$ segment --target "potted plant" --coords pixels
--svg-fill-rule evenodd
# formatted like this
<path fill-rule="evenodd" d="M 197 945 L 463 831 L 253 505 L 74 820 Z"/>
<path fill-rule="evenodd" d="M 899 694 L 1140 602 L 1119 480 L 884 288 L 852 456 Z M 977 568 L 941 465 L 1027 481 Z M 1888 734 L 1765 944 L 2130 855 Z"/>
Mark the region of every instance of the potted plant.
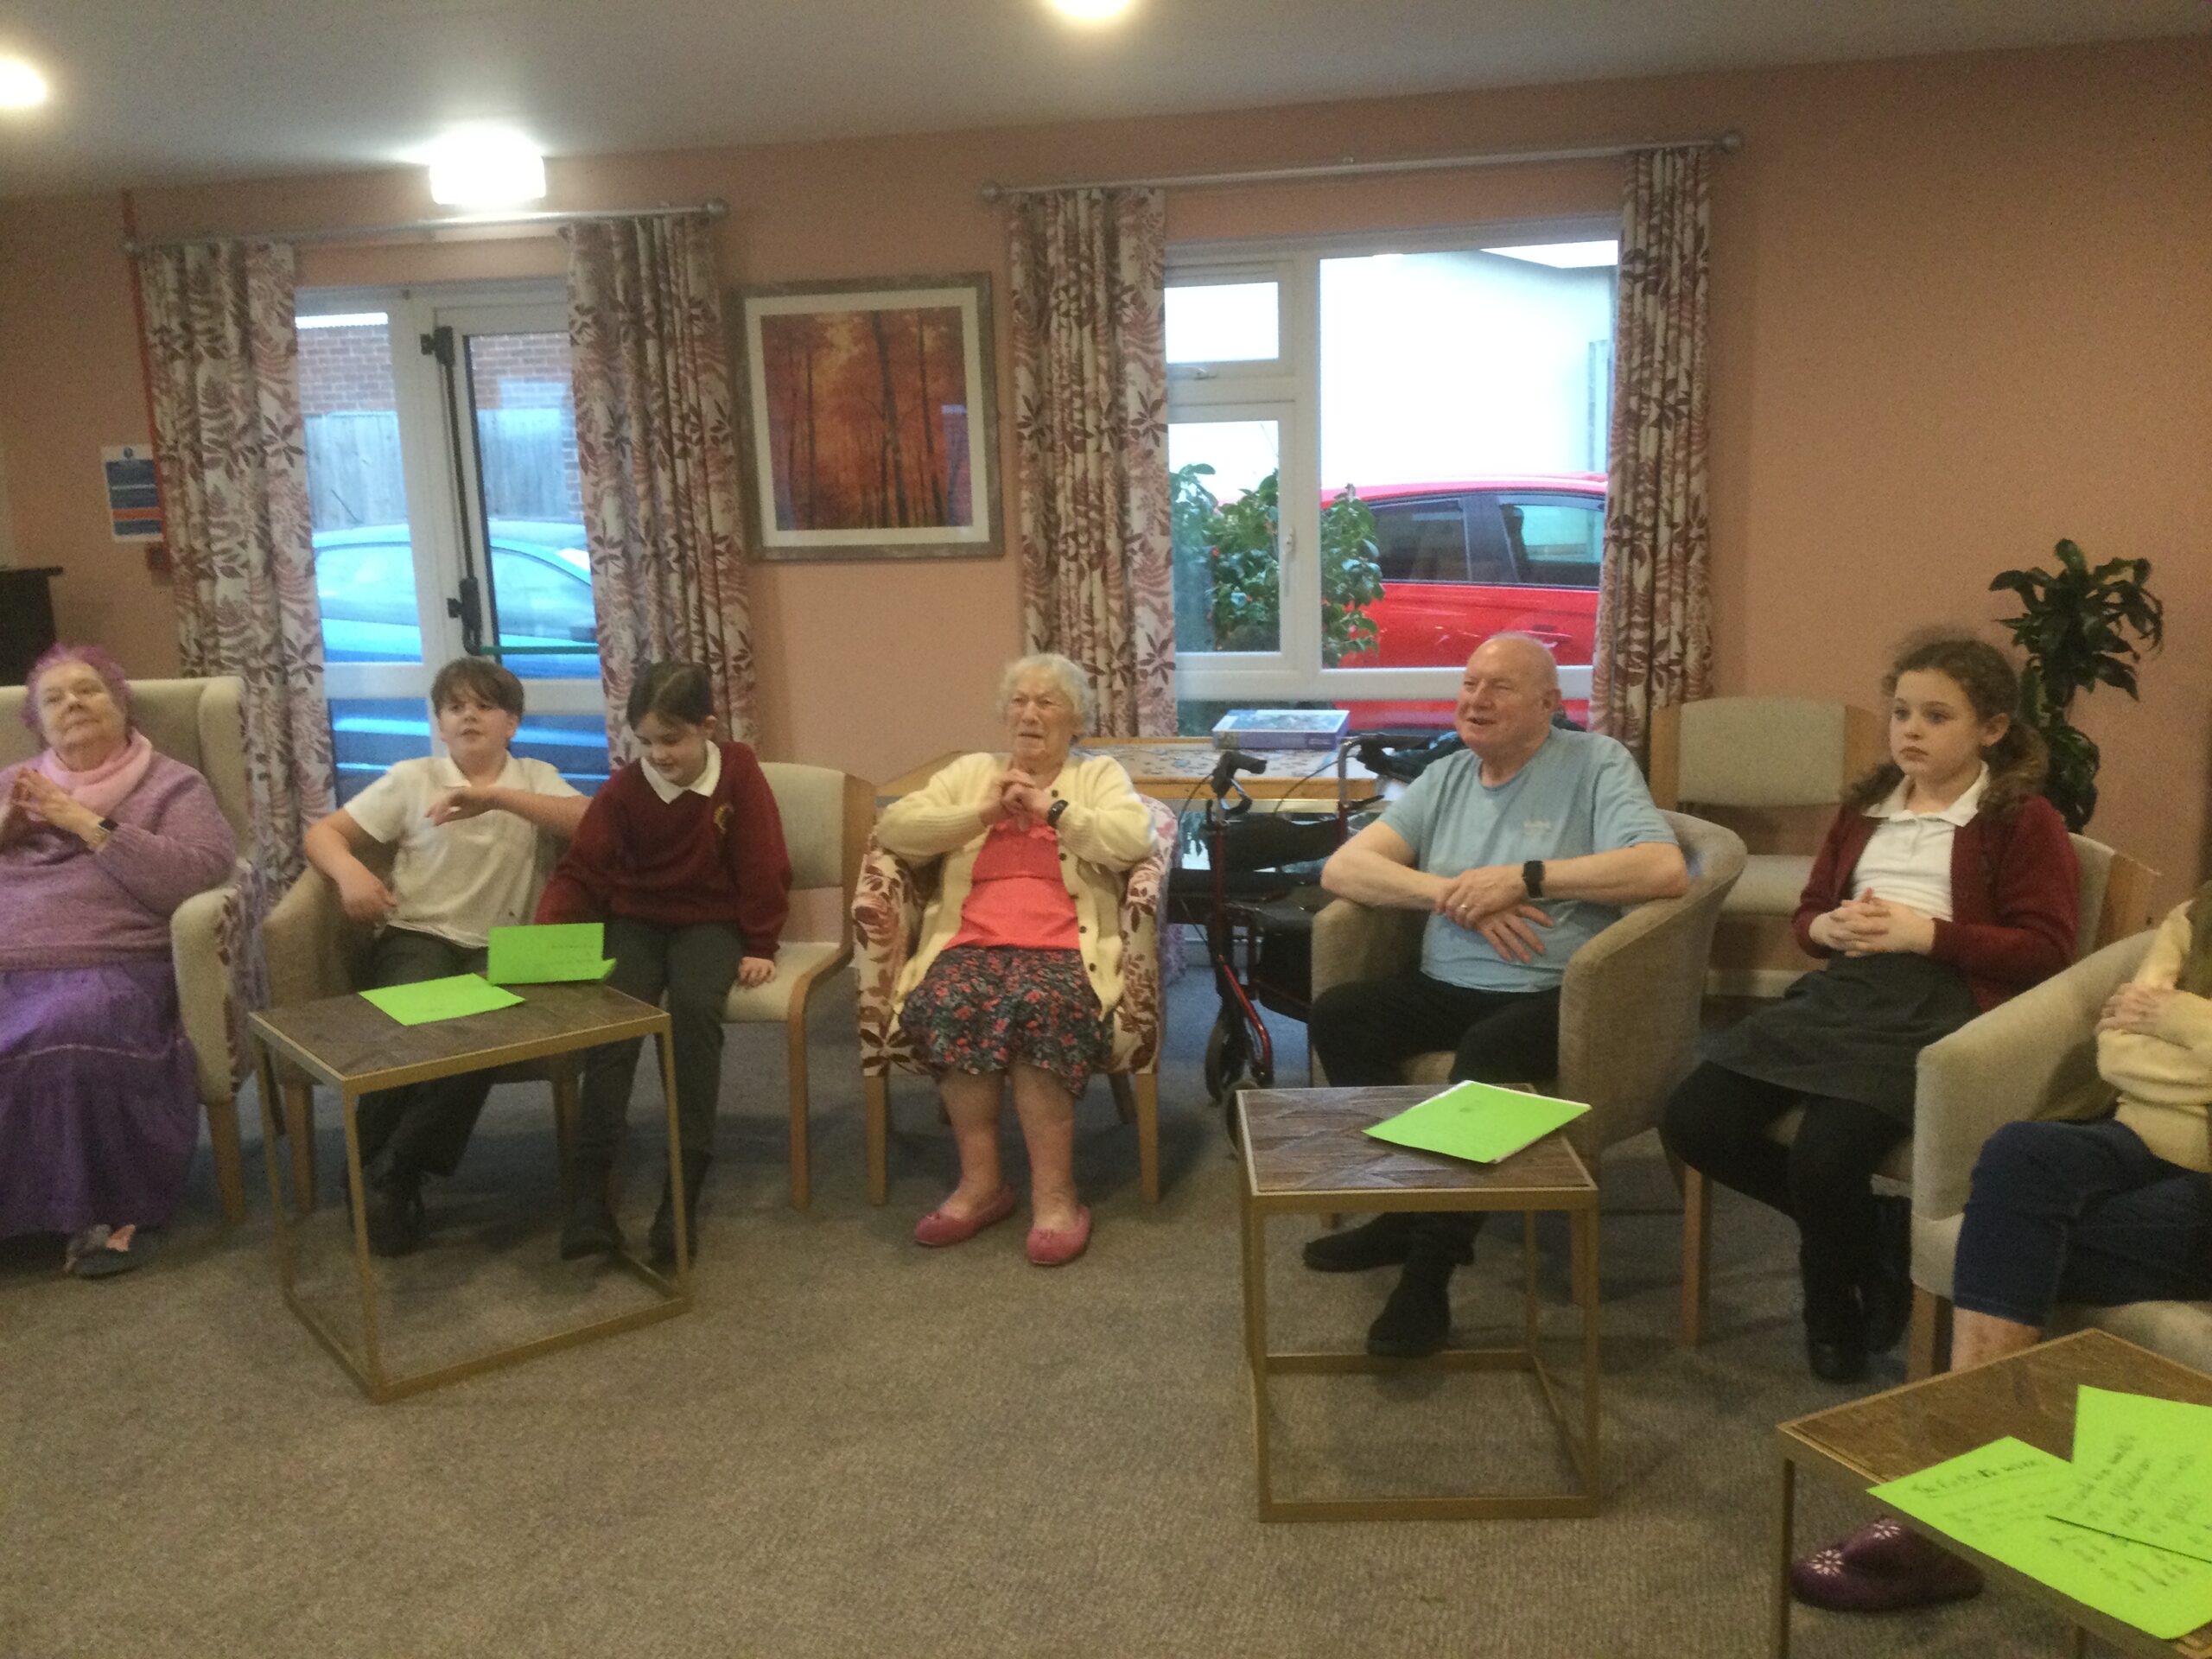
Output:
<path fill-rule="evenodd" d="M 2163 605 L 2145 588 L 2152 567 L 2146 559 L 2113 558 L 2093 569 L 2075 543 L 2063 539 L 2056 543 L 2056 572 L 2037 568 L 2003 571 L 1990 584 L 1991 591 L 2010 591 L 2018 597 L 2022 613 L 2003 622 L 2028 659 L 2022 677 L 2021 717 L 2042 734 L 2050 750 L 2050 775 L 2044 792 L 2061 811 L 2070 830 L 2079 831 L 2089 822 L 2097 804 L 2098 747 L 2066 718 L 2075 696 L 2102 684 L 2116 687 L 2139 701 L 2135 665 L 2144 654 L 2133 640 L 2155 652 L 2163 642 Z"/>

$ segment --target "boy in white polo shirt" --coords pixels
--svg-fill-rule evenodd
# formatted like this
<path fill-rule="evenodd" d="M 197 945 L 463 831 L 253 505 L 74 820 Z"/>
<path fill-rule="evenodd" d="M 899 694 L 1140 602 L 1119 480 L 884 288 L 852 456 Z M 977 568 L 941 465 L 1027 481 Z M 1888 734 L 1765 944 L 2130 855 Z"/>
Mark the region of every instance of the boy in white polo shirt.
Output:
<path fill-rule="evenodd" d="M 446 755 L 400 760 L 348 804 L 311 827 L 303 841 L 307 859 L 336 884 L 347 916 L 378 927 L 369 976 L 378 988 L 483 970 L 490 928 L 530 922 L 540 887 L 588 804 L 550 765 L 508 753 L 525 707 L 523 685 L 509 669 L 482 658 L 462 658 L 443 665 L 432 682 L 431 699 Z M 402 1255 L 421 1243 L 424 1223 L 420 1186 L 425 1173 L 450 1174 L 456 1166 L 488 1093 L 491 1074 L 480 1071 L 365 1096 L 357 1112 L 371 1249 L 380 1255 Z M 372 843 L 397 849 L 388 886 L 359 856 Z"/>

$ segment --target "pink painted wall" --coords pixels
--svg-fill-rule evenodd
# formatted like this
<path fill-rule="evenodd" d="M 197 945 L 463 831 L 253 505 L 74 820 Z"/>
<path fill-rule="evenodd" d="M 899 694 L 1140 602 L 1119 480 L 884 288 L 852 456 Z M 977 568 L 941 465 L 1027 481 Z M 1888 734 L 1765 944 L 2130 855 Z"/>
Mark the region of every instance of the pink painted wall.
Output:
<path fill-rule="evenodd" d="M 1712 502 L 1719 690 L 1786 690 L 1870 701 L 1891 641 L 1917 623 L 1993 620 L 1991 573 L 2044 558 L 2056 537 L 2155 561 L 2174 644 L 2146 669 L 2140 709 L 2107 692 L 2082 711 L 2107 757 L 2098 833 L 2159 867 L 2171 899 L 2207 870 L 2212 749 L 2212 42 L 2197 41 L 1810 67 L 847 143 L 569 160 L 552 166 L 553 206 L 590 207 L 724 196 L 723 271 L 732 283 L 986 270 L 995 275 L 1003 324 L 1003 217 L 976 194 L 983 180 L 1031 181 L 1545 146 L 1741 128 L 1746 149 L 1717 166 L 1713 205 Z M 0 202 L 0 418 L 19 560 L 67 565 L 59 595 L 66 627 L 105 638 L 143 672 L 175 663 L 165 590 L 105 538 L 93 463 L 98 445 L 145 435 L 116 201 L 104 198 Z M 995 666 L 1019 646 L 1019 585 L 1012 562 L 758 566 L 754 594 L 767 751 L 887 777 L 938 749 L 988 741 Z M 1614 212 L 1618 171 L 1604 162 L 1173 195 L 1170 238 L 1191 239 Z M 146 194 L 136 205 L 148 233 L 389 221 L 429 212 L 416 174 L 257 181 Z M 310 284 L 557 272 L 557 248 L 527 238 L 458 246 L 323 247 L 302 255 Z"/>

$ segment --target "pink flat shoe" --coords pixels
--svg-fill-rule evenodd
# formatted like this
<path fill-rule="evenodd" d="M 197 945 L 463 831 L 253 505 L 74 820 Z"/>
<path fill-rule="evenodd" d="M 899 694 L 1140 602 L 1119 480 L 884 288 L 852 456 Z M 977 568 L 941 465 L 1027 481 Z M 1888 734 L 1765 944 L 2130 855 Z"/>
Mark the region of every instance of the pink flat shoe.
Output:
<path fill-rule="evenodd" d="M 1084 1253 L 1090 1239 L 1092 1215 L 1086 1206 L 1079 1206 L 1074 1225 L 1065 1230 L 1031 1229 L 1027 1240 L 1027 1255 L 1033 1266 L 1055 1267 L 1070 1263 Z"/>
<path fill-rule="evenodd" d="M 966 1217 L 948 1215 L 942 1208 L 925 1216 L 914 1227 L 915 1243 L 926 1247 L 944 1247 L 964 1242 L 983 1230 L 1007 1217 L 1016 1207 L 1016 1198 L 1011 1188 L 1003 1185 L 982 1209 Z"/>

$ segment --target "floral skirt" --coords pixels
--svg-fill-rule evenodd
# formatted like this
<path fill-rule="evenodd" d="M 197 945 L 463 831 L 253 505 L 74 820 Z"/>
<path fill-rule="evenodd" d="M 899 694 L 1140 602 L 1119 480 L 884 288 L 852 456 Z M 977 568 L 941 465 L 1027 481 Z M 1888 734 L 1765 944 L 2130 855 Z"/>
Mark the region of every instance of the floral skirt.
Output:
<path fill-rule="evenodd" d="M 999 946 L 957 946 L 943 950 L 902 1005 L 899 1025 L 933 1076 L 952 1071 L 980 1075 L 1001 1073 L 1017 1063 L 1029 1064 L 1052 1075 L 1073 1093 L 1080 1095 L 1089 1074 L 1110 1060 L 1115 1036 L 1113 1020 L 1103 1012 L 1077 951 Z"/>

